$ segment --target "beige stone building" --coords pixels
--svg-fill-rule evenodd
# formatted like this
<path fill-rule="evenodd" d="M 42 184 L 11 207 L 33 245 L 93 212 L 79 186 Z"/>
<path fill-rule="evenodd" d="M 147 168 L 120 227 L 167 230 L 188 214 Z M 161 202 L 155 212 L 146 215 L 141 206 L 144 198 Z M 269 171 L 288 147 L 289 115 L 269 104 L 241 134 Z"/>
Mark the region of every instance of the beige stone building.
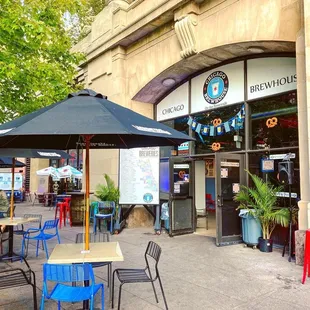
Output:
<path fill-rule="evenodd" d="M 238 191 L 238 184 L 248 181 L 243 174 L 244 168 L 274 180 L 280 162 L 286 154 L 292 153 L 295 175 L 292 191 L 299 201 L 299 230 L 310 228 L 309 154 L 310 82 L 310 29 L 309 25 L 310 0 L 109 0 L 103 11 L 97 15 L 89 30 L 87 37 L 77 44 L 73 50 L 84 52 L 87 58 L 79 70 L 78 79 L 87 87 L 108 96 L 110 100 L 197 137 L 197 143 L 174 150 L 162 150 L 162 157 L 170 157 L 169 162 L 175 162 L 178 154 L 187 160 L 192 189 L 190 204 L 196 214 L 203 213 L 206 203 L 224 205 L 229 195 L 225 198 L 226 178 L 230 184 L 236 184 L 232 192 Z M 117 183 L 119 155 L 117 150 L 91 151 L 91 189 L 95 188 L 96 184 L 103 181 L 103 173 L 108 173 Z M 217 230 L 208 229 L 204 234 L 217 234 L 217 245 L 238 241 L 234 236 L 239 234 L 231 227 L 225 232 L 226 225 L 236 216 L 223 211 L 211 212 L 211 205 L 209 219 L 212 227 L 212 217 L 216 216 Z M 184 211 L 191 219 L 186 223 L 169 222 L 176 233 L 199 231 L 201 223 L 196 223 L 192 211 Z M 271 159 L 273 166 L 269 174 L 263 172 L 262 159 Z M 177 204 L 171 207 L 177 213 Z M 283 204 L 287 204 L 287 199 L 283 198 Z M 187 120 L 194 120 L 194 125 Z M 289 189 L 284 189 L 285 196 Z"/>

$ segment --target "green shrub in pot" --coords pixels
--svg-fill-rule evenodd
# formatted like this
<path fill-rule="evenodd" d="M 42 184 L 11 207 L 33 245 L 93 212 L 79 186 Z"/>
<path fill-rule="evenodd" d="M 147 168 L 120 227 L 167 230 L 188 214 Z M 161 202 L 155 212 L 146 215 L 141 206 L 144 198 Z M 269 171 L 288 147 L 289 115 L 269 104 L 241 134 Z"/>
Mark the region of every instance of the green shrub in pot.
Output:
<path fill-rule="evenodd" d="M 113 201 L 115 202 L 116 210 L 114 217 L 117 218 L 118 214 L 118 206 L 120 194 L 119 188 L 115 186 L 114 182 L 109 175 L 105 174 L 104 175 L 104 176 L 106 184 L 98 184 L 96 188 L 95 195 L 98 199 L 100 201 Z"/>
<path fill-rule="evenodd" d="M 277 204 L 278 201 L 277 192 L 280 192 L 284 189 L 280 186 L 273 186 L 270 182 L 266 182 L 262 179 L 255 175 L 254 175 L 247 171 L 254 184 L 253 189 L 242 185 L 240 192 L 235 195 L 234 200 L 240 203 L 238 209 L 247 209 L 249 213 L 258 219 L 262 227 L 263 237 L 259 239 L 259 246 L 261 251 L 266 252 L 271 252 L 273 241 L 271 236 L 277 224 L 287 227 L 289 225 L 290 215 L 288 208 L 280 208 Z"/>

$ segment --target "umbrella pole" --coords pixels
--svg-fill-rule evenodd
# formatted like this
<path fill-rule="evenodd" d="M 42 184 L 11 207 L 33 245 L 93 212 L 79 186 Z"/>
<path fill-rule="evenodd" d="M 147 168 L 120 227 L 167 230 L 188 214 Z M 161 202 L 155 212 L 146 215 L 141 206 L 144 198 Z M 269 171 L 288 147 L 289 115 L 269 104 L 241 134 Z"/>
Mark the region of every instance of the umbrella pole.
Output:
<path fill-rule="evenodd" d="M 86 152 L 85 164 L 86 180 L 86 203 L 85 226 L 85 250 L 88 251 L 89 249 L 89 187 L 90 183 L 89 170 L 90 169 L 89 164 L 89 152 L 90 142 L 91 136 L 87 135 L 85 136 Z"/>
<path fill-rule="evenodd" d="M 12 185 L 11 189 L 11 193 L 10 208 L 10 218 L 12 221 L 13 217 L 14 200 L 14 185 L 15 175 L 14 177 L 15 171 L 15 157 L 13 157 L 12 160 L 12 180 L 11 185 Z"/>

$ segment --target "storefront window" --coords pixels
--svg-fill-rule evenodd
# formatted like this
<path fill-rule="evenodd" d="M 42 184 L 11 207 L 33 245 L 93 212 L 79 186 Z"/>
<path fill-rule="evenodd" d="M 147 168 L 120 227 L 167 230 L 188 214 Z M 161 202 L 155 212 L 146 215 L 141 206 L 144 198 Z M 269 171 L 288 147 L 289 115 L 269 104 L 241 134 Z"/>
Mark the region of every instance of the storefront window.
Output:
<path fill-rule="evenodd" d="M 228 151 L 240 150 L 244 149 L 244 120 L 241 127 L 237 129 L 231 126 L 229 127 L 229 131 L 222 126 L 220 134 L 218 134 L 215 129 L 216 134 L 215 136 L 205 135 L 201 135 L 199 136 L 196 132 L 196 137 L 195 150 L 196 154 L 203 154 L 212 152 L 216 151 L 213 146 L 219 147 L 218 151 L 227 152 Z M 203 112 L 193 116 L 196 121 L 203 125 L 213 126 L 215 120 L 220 120 L 222 125 L 230 120 L 234 119 L 241 110 L 243 104 L 239 104 L 235 105 L 229 106 L 226 107 L 210 111 Z"/>
<path fill-rule="evenodd" d="M 298 130 L 297 107 L 296 91 L 288 94 L 277 96 L 271 98 L 259 100 L 252 103 L 250 103 L 251 111 L 251 121 L 252 125 L 251 127 L 252 133 L 249 138 L 252 138 L 252 148 L 255 149 L 269 148 L 290 147 L 298 145 Z"/>
<path fill-rule="evenodd" d="M 188 116 L 183 116 L 185 117 L 181 117 L 171 120 L 161 122 L 163 123 L 163 124 L 172 128 L 183 133 L 188 135 L 189 133 L 189 128 L 187 124 L 188 120 Z M 161 147 L 160 150 L 160 157 L 169 157 L 173 155 L 177 155 L 178 153 L 178 147 L 173 147 L 167 146 L 169 147 Z"/>

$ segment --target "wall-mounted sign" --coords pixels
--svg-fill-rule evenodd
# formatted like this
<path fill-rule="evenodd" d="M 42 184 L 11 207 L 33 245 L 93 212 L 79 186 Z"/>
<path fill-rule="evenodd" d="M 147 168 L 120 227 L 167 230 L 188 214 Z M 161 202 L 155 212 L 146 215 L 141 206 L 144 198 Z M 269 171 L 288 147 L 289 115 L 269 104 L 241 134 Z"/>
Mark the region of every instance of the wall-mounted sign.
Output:
<path fill-rule="evenodd" d="M 244 101 L 244 64 L 242 61 L 222 66 L 204 73 L 192 79 L 191 90 L 191 113 L 214 109 L 220 107 Z"/>
<path fill-rule="evenodd" d="M 221 162 L 221 166 L 224 167 L 239 167 L 240 165 L 240 163 L 238 162 Z"/>
<path fill-rule="evenodd" d="M 277 192 L 276 195 L 278 197 L 282 197 L 289 198 L 289 192 Z M 291 198 L 297 198 L 297 193 L 291 193 Z"/>
<path fill-rule="evenodd" d="M 189 113 L 188 104 L 188 98 L 189 86 L 187 81 L 167 96 L 158 104 L 156 108 L 157 110 L 157 121 L 161 121 L 178 117 L 186 115 Z"/>
<path fill-rule="evenodd" d="M 189 142 L 186 142 L 182 143 L 182 144 L 178 146 L 178 155 L 188 155 L 189 153 Z"/>
<path fill-rule="evenodd" d="M 263 58 L 248 60 L 247 63 L 247 81 L 248 79 L 247 94 L 248 100 L 250 100 L 267 96 L 288 91 L 297 89 L 296 61 L 295 58 L 279 57 L 271 57 L 269 58 Z"/>
<path fill-rule="evenodd" d="M 269 159 L 277 160 L 281 160 L 285 158 L 288 159 L 294 159 L 296 158 L 296 154 L 294 153 L 291 153 L 287 154 L 273 154 L 269 155 Z"/>

